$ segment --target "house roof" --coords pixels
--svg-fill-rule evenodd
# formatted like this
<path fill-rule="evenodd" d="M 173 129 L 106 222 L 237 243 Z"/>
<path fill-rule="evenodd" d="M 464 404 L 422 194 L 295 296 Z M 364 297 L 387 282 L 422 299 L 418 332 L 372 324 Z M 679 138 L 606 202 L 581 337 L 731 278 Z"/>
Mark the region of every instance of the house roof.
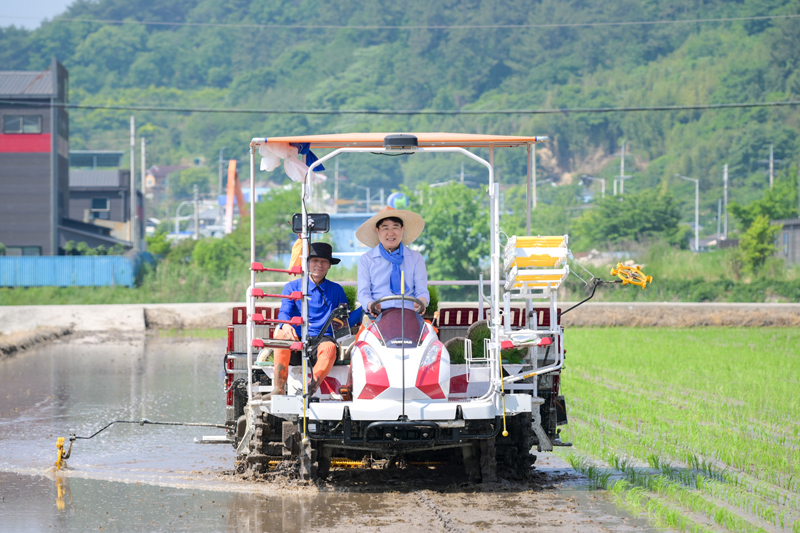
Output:
<path fill-rule="evenodd" d="M 70 169 L 69 174 L 69 188 L 117 188 L 121 186 L 121 178 L 120 173 L 117 169 L 105 170 L 79 169 Z"/>
<path fill-rule="evenodd" d="M 38 95 L 45 96 L 51 96 L 55 94 L 52 71 L 50 69 L 41 71 L 0 71 L 0 96 L 34 96 Z"/>
<path fill-rule="evenodd" d="M 779 224 L 783 226 L 783 227 L 792 226 L 800 226 L 800 218 L 793 218 L 795 219 L 790 219 L 774 220 L 770 222 L 773 224 Z"/>
<path fill-rule="evenodd" d="M 161 179 L 166 178 L 170 174 L 174 172 L 179 171 L 190 168 L 189 166 L 185 165 L 154 165 L 147 169 L 147 173 L 151 175 L 157 179 Z"/>

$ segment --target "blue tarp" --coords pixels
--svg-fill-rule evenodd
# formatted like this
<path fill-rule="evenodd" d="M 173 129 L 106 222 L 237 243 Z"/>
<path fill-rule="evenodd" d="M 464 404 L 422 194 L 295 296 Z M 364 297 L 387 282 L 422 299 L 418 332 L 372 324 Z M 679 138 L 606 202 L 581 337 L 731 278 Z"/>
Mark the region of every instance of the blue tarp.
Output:
<path fill-rule="evenodd" d="M 134 287 L 136 273 L 142 261 L 147 259 L 140 253 L 134 257 L 122 256 L 46 256 L 0 257 L 0 286 L 11 287 L 54 286 L 121 286 Z"/>

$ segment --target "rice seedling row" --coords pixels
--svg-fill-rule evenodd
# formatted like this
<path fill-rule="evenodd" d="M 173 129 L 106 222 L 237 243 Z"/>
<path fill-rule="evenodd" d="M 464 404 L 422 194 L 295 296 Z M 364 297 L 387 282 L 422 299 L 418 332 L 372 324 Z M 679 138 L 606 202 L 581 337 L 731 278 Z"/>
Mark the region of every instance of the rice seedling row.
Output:
<path fill-rule="evenodd" d="M 698 328 L 692 329 L 576 328 L 570 331 L 567 364 L 562 389 L 569 399 L 570 424 L 563 434 L 580 452 L 614 467 L 607 470 L 573 457 L 576 467 L 602 486 L 611 485 L 615 495 L 628 506 L 653 515 L 656 522 L 681 530 L 702 531 L 721 528 L 744 533 L 759 531 L 800 531 L 800 398 L 800 331 L 775 328 Z"/>
<path fill-rule="evenodd" d="M 675 406 L 679 409 L 692 408 L 708 412 L 712 411 L 704 402 L 715 401 L 712 395 L 698 393 L 702 402 L 695 398 L 688 398 L 686 394 L 671 388 L 659 392 L 642 386 L 634 375 L 615 373 L 616 381 L 607 374 L 601 378 L 595 374 L 583 372 L 574 377 L 587 382 L 594 386 L 604 387 L 612 391 L 626 391 L 631 394 L 636 394 L 658 403 Z M 740 416 L 734 416 L 733 409 L 745 405 L 743 401 L 730 399 L 722 399 L 732 411 L 723 413 L 718 410 L 713 411 L 714 416 L 721 422 L 736 424 L 746 424 L 747 430 L 753 433 L 752 437 L 774 441 L 775 444 L 795 450 L 800 448 L 800 435 L 793 429 L 766 422 L 761 418 L 750 417 L 745 420 Z M 786 422 L 788 426 L 800 426 L 791 422 Z"/>
<path fill-rule="evenodd" d="M 617 391 L 612 400 L 607 393 L 601 396 L 593 395 L 590 402 L 580 400 L 581 394 L 591 394 L 592 387 L 577 386 L 572 395 L 577 398 L 571 404 L 573 412 L 596 415 L 614 422 L 635 433 L 676 446 L 687 447 L 691 450 L 703 450 L 703 454 L 732 467 L 769 481 L 788 490 L 800 490 L 800 480 L 794 476 L 800 457 L 800 451 L 789 448 L 776 446 L 771 443 L 751 438 L 742 428 L 731 424 L 712 425 L 706 418 L 699 419 L 690 412 L 681 420 L 681 413 L 669 405 L 657 405 L 622 391 Z"/>
<path fill-rule="evenodd" d="M 581 450 L 603 460 L 617 470 L 623 473 L 634 483 L 648 488 L 646 481 L 654 476 L 663 476 L 689 489 L 695 489 L 699 492 L 705 493 L 712 503 L 724 502 L 733 509 L 739 508 L 762 519 L 764 522 L 782 527 L 800 520 L 800 511 L 787 507 L 772 499 L 749 491 L 745 488 L 723 482 L 703 476 L 700 472 L 685 468 L 676 468 L 652 452 L 651 448 L 635 443 L 625 443 L 615 442 L 614 447 L 608 445 L 608 439 L 579 421 L 581 435 L 584 435 Z M 649 470 L 637 465 L 648 464 Z M 695 511 L 703 508 L 693 507 Z"/>
<path fill-rule="evenodd" d="M 704 518 L 708 521 L 727 526 L 728 530 L 745 532 L 765 531 L 739 519 L 723 508 L 706 501 L 692 497 L 675 484 L 670 484 L 655 476 L 647 477 L 636 472 L 635 468 L 626 466 L 623 461 L 616 470 L 618 474 L 624 474 L 626 478 L 616 481 L 611 486 L 608 480 L 616 473 L 612 470 L 599 468 L 584 458 L 574 453 L 569 453 L 566 458 L 575 469 L 585 474 L 595 485 L 605 488 L 610 486 L 616 495 L 621 496 L 636 509 L 646 509 L 656 520 L 656 524 L 682 529 L 710 531 L 709 524 L 701 522 Z"/>
<path fill-rule="evenodd" d="M 678 478 L 688 485 L 698 485 L 697 479 L 702 478 L 708 482 L 717 481 L 727 490 L 756 495 L 767 505 L 775 504 L 793 509 L 794 513 L 800 513 L 800 495 L 794 492 L 785 491 L 775 486 L 753 478 L 746 474 L 723 469 L 717 464 L 713 464 L 684 449 L 674 448 L 669 450 L 657 449 L 658 443 L 647 438 L 633 435 L 624 430 L 622 435 L 609 436 L 596 430 L 598 426 L 596 418 L 587 417 L 588 422 L 579 419 L 573 423 L 581 427 L 583 441 L 595 445 L 600 444 L 604 446 L 610 441 L 614 440 L 614 448 L 603 449 L 601 455 L 609 460 L 609 464 L 615 464 L 616 451 L 622 449 L 628 457 L 639 459 L 642 463 L 647 462 L 653 469 L 669 470 L 672 477 Z M 683 463 L 687 468 L 681 469 L 672 468 L 671 461 Z M 609 425 L 601 422 L 601 427 L 608 429 Z M 668 458 L 662 458 L 665 454 Z"/>
<path fill-rule="evenodd" d="M 800 452 L 793 441 L 777 440 L 778 446 L 764 439 L 755 438 L 744 416 L 740 422 L 721 424 L 719 417 L 710 403 L 699 404 L 692 410 L 669 404 L 655 405 L 648 396 L 624 390 L 597 391 L 597 385 L 587 383 L 579 377 L 573 380 L 576 387 L 575 404 L 579 406 L 584 394 L 591 394 L 591 404 L 585 408 L 604 413 L 604 417 L 614 419 L 629 428 L 641 431 L 643 426 L 652 431 L 660 433 L 666 431 L 683 440 L 705 439 L 716 453 L 718 458 L 740 468 L 750 464 L 760 467 L 757 457 L 771 466 L 781 468 L 792 476 L 800 459 Z"/>

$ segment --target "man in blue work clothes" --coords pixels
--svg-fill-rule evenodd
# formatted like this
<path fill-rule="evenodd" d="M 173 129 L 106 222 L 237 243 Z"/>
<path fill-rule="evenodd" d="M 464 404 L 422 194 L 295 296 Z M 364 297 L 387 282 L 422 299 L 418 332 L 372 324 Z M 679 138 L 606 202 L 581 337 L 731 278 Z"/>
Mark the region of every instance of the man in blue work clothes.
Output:
<path fill-rule="evenodd" d="M 326 243 L 316 242 L 309 245 L 308 267 L 309 277 L 308 333 L 310 340 L 318 335 L 331 313 L 341 304 L 348 305 L 348 300 L 341 285 L 326 279 L 330 267 L 339 263 L 340 259 L 332 257 L 332 246 Z M 308 387 L 308 396 L 313 395 L 328 375 L 335 362 L 338 352 L 337 346 L 333 339 L 330 327 L 326 337 L 316 347 L 316 362 L 314 362 L 314 351 L 312 346 L 311 357 L 313 366 L 312 377 Z M 272 395 L 285 395 L 291 354 L 289 349 L 275 349 L 274 354 L 274 370 L 275 380 Z M 301 316 L 301 301 L 284 299 L 281 305 L 278 318 L 287 321 L 294 317 Z M 274 339 L 300 340 L 301 327 L 284 324 L 275 331 Z M 294 291 L 302 291 L 302 277 L 285 284 L 282 294 L 287 295 Z"/>
<path fill-rule="evenodd" d="M 401 295 L 401 278 L 405 281 L 405 294 L 421 300 L 424 305 L 409 301 L 405 303 L 406 307 L 422 314 L 431 298 L 427 286 L 427 272 L 424 259 L 420 253 L 407 247 L 418 238 L 424 228 L 424 221 L 421 216 L 414 212 L 386 207 L 361 225 L 356 232 L 357 239 L 373 249 L 361 255 L 358 265 L 358 300 L 364 309 L 377 316 L 383 308 L 399 307 L 403 304 L 399 301 L 376 302 L 381 298 L 391 295 Z"/>

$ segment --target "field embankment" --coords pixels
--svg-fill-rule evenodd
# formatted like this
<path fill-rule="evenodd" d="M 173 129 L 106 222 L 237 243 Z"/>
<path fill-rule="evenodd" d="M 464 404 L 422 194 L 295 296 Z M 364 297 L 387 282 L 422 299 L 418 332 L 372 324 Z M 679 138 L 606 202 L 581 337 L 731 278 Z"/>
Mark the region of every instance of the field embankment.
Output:
<path fill-rule="evenodd" d="M 561 322 L 566 326 L 599 326 L 671 327 L 722 326 L 734 327 L 738 326 L 755 327 L 769 326 L 800 327 L 800 304 L 741 304 L 719 303 L 661 303 L 657 302 L 645 303 L 606 302 L 602 303 L 586 303 L 565 314 Z M 565 310 L 574 304 L 563 303 L 560 309 Z"/>
<path fill-rule="evenodd" d="M 0 333 L 0 358 L 7 357 L 40 343 L 70 334 L 72 330 L 68 327 L 62 326 L 56 327 L 43 327 L 30 331 L 19 331 L 4 335 Z"/>

